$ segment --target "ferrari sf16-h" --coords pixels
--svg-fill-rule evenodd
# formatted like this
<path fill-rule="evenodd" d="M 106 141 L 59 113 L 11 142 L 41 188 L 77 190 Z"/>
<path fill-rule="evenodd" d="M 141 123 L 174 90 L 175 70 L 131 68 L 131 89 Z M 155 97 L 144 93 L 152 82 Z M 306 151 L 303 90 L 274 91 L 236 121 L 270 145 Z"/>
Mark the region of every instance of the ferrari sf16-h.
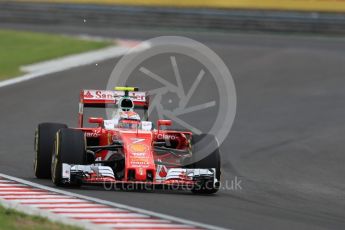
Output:
<path fill-rule="evenodd" d="M 116 87 L 115 90 L 82 90 L 80 94 L 78 128 L 68 128 L 66 124 L 54 123 L 43 123 L 39 124 L 35 133 L 35 150 L 34 171 L 37 178 L 51 178 L 54 184 L 58 186 L 79 186 L 83 184 L 94 185 L 100 184 L 129 185 L 150 185 L 156 188 L 170 188 L 187 189 L 195 193 L 203 193 L 210 194 L 218 191 L 220 184 L 220 156 L 218 142 L 214 136 L 209 134 L 195 135 L 189 131 L 170 130 L 165 128 L 172 125 L 172 120 L 157 120 L 156 127 L 148 120 L 149 97 L 145 92 L 140 92 L 134 87 Z M 113 107 L 114 112 L 109 120 L 98 117 L 88 117 L 89 128 L 84 126 L 84 111 L 86 107 L 101 108 Z M 197 144 L 200 140 L 214 147 L 211 153 L 204 156 L 198 155 L 202 147 Z M 136 111 L 142 112 L 142 118 Z"/>

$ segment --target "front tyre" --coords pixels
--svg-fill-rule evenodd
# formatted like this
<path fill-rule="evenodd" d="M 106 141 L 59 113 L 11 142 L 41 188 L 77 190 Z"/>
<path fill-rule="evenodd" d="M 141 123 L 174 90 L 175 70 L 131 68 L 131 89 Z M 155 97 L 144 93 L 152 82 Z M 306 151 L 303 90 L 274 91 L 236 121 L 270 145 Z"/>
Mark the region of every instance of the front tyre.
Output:
<path fill-rule="evenodd" d="M 38 178 L 51 179 L 51 158 L 53 150 L 54 143 L 54 139 L 57 131 L 63 128 L 67 128 L 67 125 L 63 124 L 55 123 L 42 123 L 38 125 L 35 133 L 35 137 L 34 148 L 35 152 L 34 167 L 34 172 L 36 177 Z"/>
<path fill-rule="evenodd" d="M 80 130 L 70 129 L 61 129 L 56 134 L 55 141 L 55 145 L 51 162 L 51 169 L 52 179 L 53 183 L 57 186 L 63 186 L 67 184 L 62 177 L 62 165 L 63 163 L 75 165 L 81 165 L 86 164 L 86 149 L 85 151 L 86 144 L 85 137 L 84 133 Z"/>

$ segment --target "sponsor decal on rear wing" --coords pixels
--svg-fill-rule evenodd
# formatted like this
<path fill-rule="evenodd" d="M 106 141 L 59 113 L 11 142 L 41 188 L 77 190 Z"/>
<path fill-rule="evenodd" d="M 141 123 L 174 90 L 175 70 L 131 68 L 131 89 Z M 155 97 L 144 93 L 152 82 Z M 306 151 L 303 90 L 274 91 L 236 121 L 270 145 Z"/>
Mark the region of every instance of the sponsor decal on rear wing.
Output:
<path fill-rule="evenodd" d="M 125 93 L 124 91 L 102 90 L 82 90 L 80 96 L 80 102 L 86 107 L 104 107 L 106 103 L 107 104 L 116 104 L 124 95 L 125 97 Z M 130 91 L 129 93 L 128 91 L 128 96 L 132 98 L 133 101 L 135 106 L 148 106 L 148 98 L 145 92 L 134 91 Z"/>

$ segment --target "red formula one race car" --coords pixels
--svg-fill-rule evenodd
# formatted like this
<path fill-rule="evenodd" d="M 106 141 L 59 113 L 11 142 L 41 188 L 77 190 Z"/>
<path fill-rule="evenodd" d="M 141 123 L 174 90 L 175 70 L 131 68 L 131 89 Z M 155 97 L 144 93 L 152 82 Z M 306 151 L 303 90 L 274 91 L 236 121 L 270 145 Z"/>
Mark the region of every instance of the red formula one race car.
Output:
<path fill-rule="evenodd" d="M 104 90 L 82 90 L 80 95 L 79 112 L 79 124 L 77 128 L 68 128 L 65 124 L 51 123 L 43 123 L 39 124 L 35 134 L 35 153 L 34 170 L 37 178 L 51 178 L 55 185 L 61 186 L 89 184 L 114 185 L 114 187 L 134 185 L 147 186 L 151 188 L 163 188 L 188 189 L 195 193 L 214 193 L 219 190 L 220 182 L 220 156 L 218 142 L 214 136 L 209 134 L 195 135 L 188 131 L 179 131 L 162 129 L 163 126 L 172 126 L 172 120 L 158 120 L 156 130 L 148 119 L 149 98 L 145 92 L 139 92 L 137 87 L 116 87 L 114 91 Z M 98 108 L 113 108 L 111 119 L 107 120 L 99 117 L 90 117 L 88 121 L 92 127 L 84 127 L 84 111 L 85 107 Z M 212 151 L 204 157 L 198 156 L 201 147 L 196 144 L 201 139 L 214 147 Z"/>

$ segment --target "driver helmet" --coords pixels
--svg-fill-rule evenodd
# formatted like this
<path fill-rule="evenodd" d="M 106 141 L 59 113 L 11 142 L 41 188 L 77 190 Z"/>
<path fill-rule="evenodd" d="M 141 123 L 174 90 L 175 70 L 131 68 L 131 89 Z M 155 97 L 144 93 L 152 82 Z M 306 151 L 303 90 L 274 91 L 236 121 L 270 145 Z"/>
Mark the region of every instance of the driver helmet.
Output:
<path fill-rule="evenodd" d="M 119 115 L 120 115 L 118 125 L 119 128 L 127 128 L 131 129 L 138 128 L 140 123 L 140 118 L 139 114 L 133 111 L 121 111 Z"/>

